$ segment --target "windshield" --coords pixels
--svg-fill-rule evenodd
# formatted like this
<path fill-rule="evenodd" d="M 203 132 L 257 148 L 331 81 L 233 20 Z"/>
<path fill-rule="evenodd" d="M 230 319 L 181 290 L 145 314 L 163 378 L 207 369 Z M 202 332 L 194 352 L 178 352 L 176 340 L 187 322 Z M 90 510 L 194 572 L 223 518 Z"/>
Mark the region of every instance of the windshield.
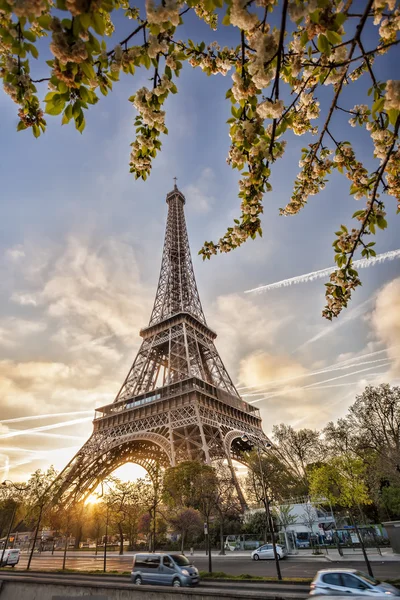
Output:
<path fill-rule="evenodd" d="M 187 566 L 191 564 L 190 562 L 185 556 L 181 555 L 171 555 L 171 557 L 178 566 Z"/>
<path fill-rule="evenodd" d="M 355 574 L 358 576 L 358 577 L 371 585 L 375 586 L 379 584 L 379 582 L 372 577 L 369 576 L 362 572 L 358 571 L 357 570 Z"/>

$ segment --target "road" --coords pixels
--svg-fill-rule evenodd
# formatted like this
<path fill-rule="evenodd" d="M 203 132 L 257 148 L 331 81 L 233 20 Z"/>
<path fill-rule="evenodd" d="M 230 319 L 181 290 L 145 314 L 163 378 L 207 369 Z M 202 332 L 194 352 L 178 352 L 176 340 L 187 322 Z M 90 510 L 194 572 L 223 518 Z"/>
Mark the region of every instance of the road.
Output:
<path fill-rule="evenodd" d="M 252 561 L 249 557 L 233 556 L 222 556 L 214 555 L 213 560 L 213 571 L 236 575 L 245 574 L 263 576 L 276 576 L 275 561 Z M 280 565 L 283 577 L 295 577 L 312 578 L 319 569 L 339 567 L 346 568 L 355 568 L 366 572 L 365 562 L 358 560 L 344 563 L 340 562 L 335 563 L 313 558 L 291 558 L 280 561 Z M 103 556 L 85 552 L 71 552 L 67 557 L 66 568 L 83 571 L 88 570 L 103 570 Z M 62 552 L 56 552 L 53 557 L 49 551 L 40 555 L 35 555 L 31 564 L 31 570 L 54 570 L 61 569 L 63 559 Z M 374 574 L 377 578 L 391 579 L 389 578 L 399 578 L 400 562 L 373 562 L 372 567 Z M 121 556 L 111 552 L 107 557 L 107 571 L 129 572 L 132 564 L 132 554 Z M 194 563 L 199 570 L 208 571 L 208 558 L 204 555 L 194 557 Z M 20 562 L 15 569 L 26 569 L 27 555 L 22 555 Z"/>
<path fill-rule="evenodd" d="M 202 581 L 200 585 L 202 590 L 206 590 L 218 595 L 223 591 L 228 591 L 235 594 L 235 598 L 238 596 L 245 598 L 264 598 L 268 597 L 275 600 L 281 599 L 296 600 L 306 600 L 309 590 L 309 585 L 296 585 L 258 582 L 253 583 L 238 581 L 234 583 L 221 581 Z M 79 583 L 92 585 L 96 588 L 109 586 L 113 588 L 124 589 L 132 589 L 133 585 L 129 576 L 97 575 L 86 575 L 75 573 L 66 573 L 68 574 L 51 573 L 25 572 L 13 570 L 7 571 L 1 571 L 1 579 L 19 580 L 46 583 L 58 583 L 64 585 L 71 581 L 75 586 Z M 151 586 L 151 589 L 166 589 L 156 586 Z"/>

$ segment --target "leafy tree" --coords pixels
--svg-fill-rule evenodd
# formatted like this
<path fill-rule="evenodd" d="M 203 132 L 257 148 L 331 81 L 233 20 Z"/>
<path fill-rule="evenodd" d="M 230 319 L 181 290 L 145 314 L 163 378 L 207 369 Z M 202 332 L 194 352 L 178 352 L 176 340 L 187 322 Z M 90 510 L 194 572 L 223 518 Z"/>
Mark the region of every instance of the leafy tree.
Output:
<path fill-rule="evenodd" d="M 267 541 L 267 532 L 269 528 L 267 521 L 266 514 L 264 510 L 258 510 L 245 517 L 246 519 L 243 528 L 244 533 L 255 534 L 259 540 Z"/>
<path fill-rule="evenodd" d="M 253 502 L 259 503 L 263 501 L 263 488 L 262 481 L 264 481 L 268 494 L 269 499 L 272 501 L 280 502 L 296 494 L 299 488 L 297 479 L 282 460 L 278 457 L 276 453 L 271 452 L 258 454 L 256 450 L 253 450 L 247 454 L 246 462 L 249 468 L 246 479 L 246 489 L 249 500 Z"/>
<path fill-rule="evenodd" d="M 102 535 L 104 531 L 106 519 L 106 509 L 103 502 L 99 502 L 91 505 L 90 504 L 90 508 L 88 518 L 88 536 L 93 539 L 94 539 L 96 544 L 95 553 L 97 556 L 98 550 L 98 545 Z"/>
<path fill-rule="evenodd" d="M 354 515 L 354 511 L 358 510 L 362 519 L 361 507 L 372 503 L 366 483 L 365 479 L 366 475 L 366 467 L 362 460 L 344 455 L 329 459 L 326 464 L 317 467 L 311 472 L 310 489 L 311 495 L 318 499 L 324 497 L 333 504 L 339 505 L 347 509 L 355 528 L 368 570 L 369 574 L 373 575 L 371 567 L 365 549 L 361 534 L 360 535 Z"/>
<path fill-rule="evenodd" d="M 400 486 L 390 486 L 388 487 L 384 487 L 381 492 L 381 501 L 383 506 L 386 510 L 390 518 L 395 519 L 400 519 Z"/>
<path fill-rule="evenodd" d="M 289 504 L 283 504 L 273 509 L 272 513 L 275 518 L 284 531 L 285 533 L 290 526 L 297 523 L 297 519 L 296 515 L 292 514 L 293 506 Z"/>
<path fill-rule="evenodd" d="M 324 452 L 320 439 L 320 435 L 318 431 L 305 428 L 296 430 L 290 425 L 281 424 L 273 427 L 273 438 L 276 443 L 274 451 L 282 462 L 297 480 L 299 484 L 299 490 L 300 494 L 307 494 L 309 485 L 309 467 L 323 458 Z"/>
<path fill-rule="evenodd" d="M 379 465 L 381 473 L 400 485 L 400 387 L 391 387 L 387 383 L 379 386 L 367 386 L 363 393 L 357 397 L 355 403 L 349 408 L 348 425 L 355 433 L 358 448 L 365 452 L 373 452 L 379 459 Z"/>
<path fill-rule="evenodd" d="M 242 514 L 242 509 L 235 485 L 233 479 L 231 469 L 222 462 L 216 465 L 217 485 L 216 510 L 218 517 L 219 532 L 220 554 L 225 554 L 224 536 L 225 526 L 229 519 L 238 518 Z"/>
<path fill-rule="evenodd" d="M 372 501 L 365 481 L 366 473 L 366 468 L 362 460 L 342 455 L 332 458 L 324 464 L 317 467 L 312 471 L 310 481 L 310 492 L 312 497 L 316 499 L 325 498 L 333 504 L 339 505 L 353 511 L 363 505 L 369 505 Z"/>
<path fill-rule="evenodd" d="M 354 213 L 354 227 L 350 230 L 343 224 L 337 232 L 334 246 L 337 269 L 326 288 L 327 304 L 323 314 L 329 319 L 339 314 L 349 301 L 352 291 L 361 284 L 352 259 L 358 251 L 366 258 L 376 255 L 369 235 L 387 227 L 382 191 L 400 201 L 398 136 L 400 125 L 400 85 L 398 81 L 380 79 L 376 64 L 381 54 L 396 52 L 398 21 L 395 2 L 366 0 L 360 13 L 352 11 L 352 0 L 344 4 L 338 0 L 270 0 L 259 3 L 239 0 L 175 0 L 158 4 L 147 0 L 145 12 L 123 0 L 0 0 L 0 24 L 1 28 L 0 71 L 5 91 L 18 106 L 19 130 L 30 129 L 37 138 L 47 127 L 39 99 L 47 86 L 44 111 L 51 116 L 62 115 L 62 124 L 72 121 L 81 133 L 85 126 L 85 112 L 116 85 L 122 73 L 133 76 L 139 68 L 150 69 L 152 86 L 139 88 L 129 99 L 137 112 L 135 123 L 137 135 L 132 144 L 130 167 L 136 178 L 147 179 L 154 159 L 161 148 L 161 134 L 167 134 L 164 106 L 168 97 L 177 92 L 176 81 L 185 62 L 209 75 L 232 73 L 233 82 L 226 95 L 231 106 L 229 164 L 242 173 L 239 183 L 240 215 L 217 242 L 206 242 L 201 251 L 205 259 L 218 252 L 227 252 L 262 233 L 263 195 L 272 190 L 270 181 L 273 164 L 284 155 L 289 134 L 306 135 L 308 145 L 302 150 L 300 174 L 295 178 L 293 194 L 280 211 L 282 215 L 296 215 L 312 196 L 324 189 L 328 176 L 335 170 L 350 179 L 350 194 L 365 199 L 365 205 Z M 361 163 L 350 141 L 347 122 L 369 131 L 374 146 L 371 171 Z M 185 39 L 184 16 L 192 11 L 215 31 L 215 42 L 208 44 Z M 219 20 L 229 29 L 233 47 L 220 47 Z M 355 90 L 358 104 L 349 103 L 350 94 L 342 95 L 345 87 Z M 47 56 L 44 39 L 47 35 L 52 59 L 40 64 Z M 373 25 L 379 28 L 378 35 L 362 36 Z M 367 78 L 371 86 L 357 86 L 360 77 Z M 31 72 L 31 57 L 39 60 L 39 67 Z M 331 96 L 321 91 L 326 84 L 334 87 Z M 123 11 L 127 22 L 117 18 L 117 11 Z M 106 43 L 111 35 L 120 42 Z M 270 27 L 273 22 L 279 23 L 278 29 Z"/>
<path fill-rule="evenodd" d="M 115 527 L 118 532 L 119 538 L 119 554 L 122 555 L 124 550 L 123 541 L 124 543 L 124 534 L 126 531 L 126 525 L 129 524 L 132 528 L 132 517 L 139 515 L 139 500 L 140 496 L 139 487 L 135 482 L 123 482 L 114 477 L 107 493 L 105 500 L 109 508 L 109 518 L 111 525 Z M 132 533 L 130 530 L 131 536 L 130 540 L 132 540 Z"/>
<path fill-rule="evenodd" d="M 199 512 L 192 508 L 185 508 L 179 510 L 168 519 L 169 522 L 174 532 L 180 534 L 181 548 L 182 555 L 184 553 L 185 545 L 190 536 L 201 532 L 203 528 L 203 521 Z"/>

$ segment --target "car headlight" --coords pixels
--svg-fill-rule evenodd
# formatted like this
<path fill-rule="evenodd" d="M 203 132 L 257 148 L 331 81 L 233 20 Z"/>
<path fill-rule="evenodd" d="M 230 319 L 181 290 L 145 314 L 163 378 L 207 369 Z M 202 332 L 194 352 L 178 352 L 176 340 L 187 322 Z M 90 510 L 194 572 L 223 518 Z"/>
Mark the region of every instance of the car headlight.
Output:
<path fill-rule="evenodd" d="M 183 575 L 188 576 L 189 576 L 189 574 L 188 570 L 184 569 L 181 570 L 183 571 L 181 571 Z"/>

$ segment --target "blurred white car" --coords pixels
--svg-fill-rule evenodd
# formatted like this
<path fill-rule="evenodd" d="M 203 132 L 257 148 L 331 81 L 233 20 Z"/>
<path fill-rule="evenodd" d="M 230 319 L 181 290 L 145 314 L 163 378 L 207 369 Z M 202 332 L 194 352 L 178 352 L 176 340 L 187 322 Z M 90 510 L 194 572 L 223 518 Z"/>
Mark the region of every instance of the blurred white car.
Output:
<path fill-rule="evenodd" d="M 359 596 L 400 596 L 400 590 L 392 585 L 384 582 L 380 582 L 372 577 L 354 569 L 346 569 L 340 568 L 338 569 L 328 569 L 318 571 L 311 584 L 310 589 L 310 596 L 322 595 L 331 596 L 346 596 L 350 595 Z"/>
<path fill-rule="evenodd" d="M 270 559 L 274 559 L 274 553 L 272 544 L 266 544 L 261 546 L 255 550 L 251 553 L 251 558 L 254 560 Z M 280 545 L 276 544 L 276 549 L 278 560 L 284 558 L 287 554 L 286 548 Z"/>
<path fill-rule="evenodd" d="M 20 550 L 18 549 L 5 549 L 3 559 L 0 566 L 9 566 L 13 567 L 19 562 L 20 554 Z M 3 552 L 4 551 L 0 550 L 0 559 Z"/>

